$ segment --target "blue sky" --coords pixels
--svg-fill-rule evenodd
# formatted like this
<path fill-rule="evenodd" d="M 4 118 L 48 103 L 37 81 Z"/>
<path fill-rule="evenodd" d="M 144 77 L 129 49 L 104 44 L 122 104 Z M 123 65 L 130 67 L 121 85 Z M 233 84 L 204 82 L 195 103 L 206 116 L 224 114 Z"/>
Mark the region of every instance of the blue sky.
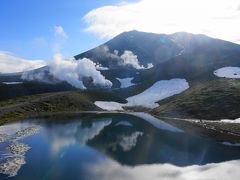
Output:
<path fill-rule="evenodd" d="M 19 57 L 30 59 L 49 59 L 53 56 L 54 33 L 54 26 L 62 26 L 69 37 L 62 45 L 61 52 L 65 57 L 70 57 L 98 45 L 107 40 L 98 37 L 91 33 L 84 31 L 86 24 L 82 18 L 91 10 L 102 6 L 119 4 L 121 0 L 73 0 L 69 1 L 65 0 L 1 0 L 0 5 L 1 9 L 0 14 L 0 51 L 7 51 Z"/>
<path fill-rule="evenodd" d="M 6 63 L 8 58 L 13 59 L 3 51 L 8 52 L 17 57 L 25 59 L 35 59 L 46 60 L 51 59 L 54 53 L 54 44 L 56 44 L 56 35 L 54 35 L 54 27 L 61 26 L 68 37 L 61 44 L 61 52 L 64 57 L 71 57 L 96 46 L 104 42 L 122 32 L 134 29 L 142 31 L 158 33 L 173 33 L 178 31 L 182 31 L 205 34 L 214 37 L 234 42 L 240 44 L 240 27 L 239 23 L 240 19 L 240 0 L 164 0 L 68 0 L 1 0 L 0 5 L 1 9 L 0 14 L 0 60 L 4 58 Z"/>

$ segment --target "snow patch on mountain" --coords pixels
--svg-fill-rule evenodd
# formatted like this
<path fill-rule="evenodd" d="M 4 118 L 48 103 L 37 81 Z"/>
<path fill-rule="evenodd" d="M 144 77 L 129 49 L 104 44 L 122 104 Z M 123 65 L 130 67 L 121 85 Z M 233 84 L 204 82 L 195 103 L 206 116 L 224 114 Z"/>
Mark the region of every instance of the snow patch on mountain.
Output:
<path fill-rule="evenodd" d="M 107 67 L 105 67 L 100 64 L 96 64 L 96 70 L 101 71 L 105 71 L 110 69 Z"/>
<path fill-rule="evenodd" d="M 218 76 L 218 77 L 233 78 L 240 78 L 240 67 L 224 67 L 219 69 L 215 71 L 214 70 L 214 75 Z"/>
<path fill-rule="evenodd" d="M 125 88 L 135 85 L 135 84 L 131 82 L 134 78 L 126 78 L 120 79 L 122 78 L 116 78 L 121 84 L 120 88 Z"/>
<path fill-rule="evenodd" d="M 184 53 L 185 49 L 183 49 L 176 55 L 177 56 L 175 57 L 180 56 Z"/>
<path fill-rule="evenodd" d="M 1 82 L 4 84 L 10 85 L 17 84 L 22 84 L 24 82 Z"/>
<path fill-rule="evenodd" d="M 162 80 L 157 82 L 143 92 L 134 96 L 127 98 L 128 104 L 127 102 L 127 106 L 144 106 L 149 108 L 153 108 L 158 107 L 158 103 L 156 103 L 156 102 L 166 98 L 180 93 L 189 88 L 189 85 L 185 79 L 172 79 L 170 80 Z"/>
<path fill-rule="evenodd" d="M 235 143 L 225 142 L 220 143 L 226 146 L 240 147 L 240 143 Z"/>
<path fill-rule="evenodd" d="M 221 122 L 226 123 L 240 123 L 240 118 L 238 118 L 234 120 L 227 119 L 223 119 L 219 121 Z"/>
<path fill-rule="evenodd" d="M 121 121 L 116 124 L 114 125 L 117 126 L 125 126 L 132 127 L 133 126 L 130 122 L 126 121 Z"/>
<path fill-rule="evenodd" d="M 114 111 L 119 110 L 123 110 L 122 106 L 125 105 L 117 102 L 107 101 L 97 101 L 95 102 L 94 103 L 94 104 L 104 110 Z"/>
<path fill-rule="evenodd" d="M 123 110 L 123 107 L 125 107 L 140 106 L 150 108 L 155 108 L 159 106 L 157 102 L 168 97 L 178 94 L 184 91 L 189 88 L 189 86 L 188 82 L 184 79 L 172 79 L 170 80 L 161 80 L 152 85 L 152 86 L 141 93 L 131 97 L 127 98 L 128 103 L 124 104 L 119 103 L 115 102 L 101 101 L 96 101 L 94 104 L 101 108 L 105 110 Z"/>

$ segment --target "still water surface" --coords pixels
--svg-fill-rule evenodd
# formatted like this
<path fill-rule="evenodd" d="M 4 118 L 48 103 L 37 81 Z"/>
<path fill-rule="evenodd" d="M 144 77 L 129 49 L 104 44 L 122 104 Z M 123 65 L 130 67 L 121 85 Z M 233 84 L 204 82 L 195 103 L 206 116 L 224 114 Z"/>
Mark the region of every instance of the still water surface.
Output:
<path fill-rule="evenodd" d="M 104 179 L 157 179 L 161 178 L 172 179 L 191 179 L 196 176 L 205 179 L 224 178 L 237 179 L 239 176 L 240 160 L 240 147 L 227 146 L 211 139 L 188 134 L 179 129 L 153 118 L 148 117 L 144 119 L 132 115 L 120 114 L 84 114 L 75 116 L 61 118 L 57 117 L 27 120 L 10 124 L 0 127 L 0 134 L 4 134 L 8 136 L 0 144 L 0 161 L 2 170 L 3 166 L 9 170 L 0 174 L 0 179 L 8 178 L 22 180 L 50 180 L 55 179 L 60 180 L 95 179 L 99 180 Z M 9 152 L 9 145 L 16 143 L 28 145 L 29 149 L 24 153 L 14 153 Z M 38 127 L 39 131 L 17 137 L 15 133 L 30 127 Z M 17 156 L 25 162 L 6 163 L 6 162 Z"/>

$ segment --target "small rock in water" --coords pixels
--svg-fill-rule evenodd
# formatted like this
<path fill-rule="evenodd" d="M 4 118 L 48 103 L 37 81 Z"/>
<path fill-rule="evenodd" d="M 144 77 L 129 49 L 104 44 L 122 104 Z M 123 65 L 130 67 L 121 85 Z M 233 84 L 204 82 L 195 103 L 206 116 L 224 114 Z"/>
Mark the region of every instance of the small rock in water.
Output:
<path fill-rule="evenodd" d="M 0 134 L 0 143 L 7 141 L 9 136 L 8 134 Z"/>
<path fill-rule="evenodd" d="M 19 143 L 12 143 L 14 144 L 10 144 L 7 148 L 9 152 L 15 155 L 24 155 L 30 148 L 27 144 Z"/>
<path fill-rule="evenodd" d="M 39 131 L 39 127 L 37 126 L 31 126 L 33 127 L 29 127 L 25 129 L 21 130 L 17 132 L 16 131 L 16 136 L 19 137 L 23 137 L 30 136 L 37 133 Z"/>
<path fill-rule="evenodd" d="M 23 157 L 14 157 L 7 159 L 7 161 L 1 164 L 0 165 L 0 173 L 7 175 L 10 177 L 16 176 L 22 165 L 26 163 Z"/>

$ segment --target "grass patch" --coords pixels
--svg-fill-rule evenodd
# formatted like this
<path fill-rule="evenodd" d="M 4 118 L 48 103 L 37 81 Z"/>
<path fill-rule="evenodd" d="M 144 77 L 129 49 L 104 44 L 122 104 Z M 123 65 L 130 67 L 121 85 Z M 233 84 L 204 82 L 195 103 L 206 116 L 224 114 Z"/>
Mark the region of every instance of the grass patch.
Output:
<path fill-rule="evenodd" d="M 125 99 L 121 98 L 110 92 L 93 90 L 89 91 L 81 91 L 77 90 L 73 91 L 50 93 L 38 94 L 34 95 L 26 96 L 5 100 L 0 101 L 0 123 L 2 124 L 13 120 L 20 119 L 35 117 L 42 115 L 51 113 L 66 112 L 91 111 L 97 111 L 102 110 L 93 104 L 96 101 L 114 101 L 124 103 L 127 101 Z"/>
<path fill-rule="evenodd" d="M 205 81 L 197 81 L 190 83 L 190 88 L 182 93 L 166 99 L 159 102 L 160 106 L 152 111 L 155 115 L 164 116 L 186 118 L 209 119 L 214 120 L 227 118 L 225 119 L 235 119 L 240 117 L 240 81 L 231 79 L 215 79 L 217 80 Z"/>

